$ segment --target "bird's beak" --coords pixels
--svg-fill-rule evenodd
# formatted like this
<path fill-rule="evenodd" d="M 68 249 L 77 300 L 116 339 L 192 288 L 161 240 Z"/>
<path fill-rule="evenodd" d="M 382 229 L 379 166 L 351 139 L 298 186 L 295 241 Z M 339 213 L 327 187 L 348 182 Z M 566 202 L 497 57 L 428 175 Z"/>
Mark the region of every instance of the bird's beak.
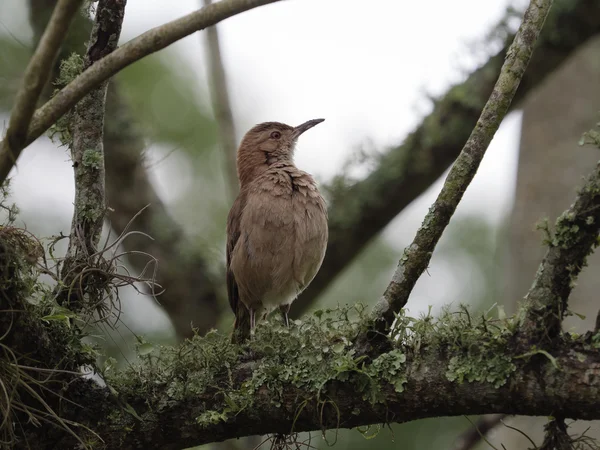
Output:
<path fill-rule="evenodd" d="M 293 134 L 293 138 L 296 139 L 303 133 L 311 128 L 324 121 L 326 119 L 321 118 L 317 119 L 310 120 L 294 128 Z"/>

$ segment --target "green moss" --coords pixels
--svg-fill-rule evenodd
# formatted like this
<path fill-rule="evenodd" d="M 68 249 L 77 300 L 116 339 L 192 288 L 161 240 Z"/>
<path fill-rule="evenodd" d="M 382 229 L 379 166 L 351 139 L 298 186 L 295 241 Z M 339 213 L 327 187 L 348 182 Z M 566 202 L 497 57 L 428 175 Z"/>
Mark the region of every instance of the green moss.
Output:
<path fill-rule="evenodd" d="M 87 167 L 89 167 L 98 170 L 103 166 L 104 158 L 103 153 L 95 149 L 86 149 L 83 154 L 82 160 L 82 164 Z"/>
<path fill-rule="evenodd" d="M 404 386 L 408 380 L 407 381 L 406 362 L 406 356 L 402 351 L 395 349 L 387 353 L 383 354 L 376 358 L 371 365 L 367 368 L 366 373 L 374 379 L 382 379 L 393 385 L 396 392 L 401 394 L 404 390 Z"/>
<path fill-rule="evenodd" d="M 441 353 L 453 355 L 450 359 L 446 372 L 447 379 L 454 382 L 491 382 L 497 387 L 505 384 L 516 369 L 511 353 L 511 344 L 517 325 L 515 318 L 491 318 L 488 312 L 474 317 L 466 306 L 462 306 L 455 313 L 446 308 L 436 320 L 429 314 L 418 319 L 413 319 L 400 314 L 396 322 L 395 331 L 397 338 L 402 340 L 416 353 L 425 345 L 437 348 Z"/>
<path fill-rule="evenodd" d="M 69 56 L 60 62 L 59 73 L 54 82 L 56 87 L 53 96 L 80 74 L 83 71 L 84 61 L 81 55 L 74 52 Z M 71 119 L 72 112 L 68 112 L 55 122 L 50 128 L 48 134 L 52 140 L 58 139 L 62 145 L 70 145 L 72 138 L 69 127 Z"/>
<path fill-rule="evenodd" d="M 140 364 L 120 372 L 107 374 L 108 381 L 123 398 L 156 399 L 149 404 L 140 406 L 142 419 L 149 420 L 148 414 L 159 414 L 173 402 L 185 401 L 191 398 L 210 400 L 211 407 L 200 411 L 193 420 L 201 427 L 233 419 L 242 410 L 250 410 L 258 398 L 277 408 L 290 404 L 285 401 L 286 387 L 295 386 L 305 392 L 300 409 L 311 402 L 321 402 L 332 382 L 352 383 L 358 395 L 372 404 L 385 402 L 386 386 L 390 386 L 398 393 L 402 393 L 408 380 L 408 369 L 431 361 L 421 361 L 422 351 L 427 347 L 427 354 L 451 355 L 446 372 L 447 379 L 456 383 L 473 382 L 491 383 L 497 387 L 506 383 L 516 368 L 510 353 L 515 324 L 509 319 L 494 319 L 485 314 L 475 317 L 465 308 L 453 313 L 445 310 L 438 320 L 429 315 L 413 319 L 400 313 L 393 334 L 393 349 L 371 361 L 359 355 L 353 343 L 357 335 L 364 331 L 366 314 L 359 308 L 319 311 L 302 321 L 295 321 L 289 329 L 283 326 L 277 315 L 259 324 L 253 340 L 241 347 L 231 344 L 229 337 L 212 331 L 203 337 L 197 336 L 177 348 L 139 343 Z M 220 399 L 222 407 L 214 408 L 214 398 Z M 270 392 L 266 398 L 261 392 Z M 243 362 L 249 354 L 251 360 Z M 295 415 L 299 411 L 287 411 Z"/>

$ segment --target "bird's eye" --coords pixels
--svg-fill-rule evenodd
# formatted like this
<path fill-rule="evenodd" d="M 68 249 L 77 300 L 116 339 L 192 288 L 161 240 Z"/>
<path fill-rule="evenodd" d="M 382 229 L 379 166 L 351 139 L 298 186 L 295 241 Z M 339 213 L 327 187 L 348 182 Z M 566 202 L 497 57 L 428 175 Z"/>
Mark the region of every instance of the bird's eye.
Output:
<path fill-rule="evenodd" d="M 280 139 L 281 135 L 282 134 L 278 131 L 273 131 L 270 136 L 273 139 Z"/>

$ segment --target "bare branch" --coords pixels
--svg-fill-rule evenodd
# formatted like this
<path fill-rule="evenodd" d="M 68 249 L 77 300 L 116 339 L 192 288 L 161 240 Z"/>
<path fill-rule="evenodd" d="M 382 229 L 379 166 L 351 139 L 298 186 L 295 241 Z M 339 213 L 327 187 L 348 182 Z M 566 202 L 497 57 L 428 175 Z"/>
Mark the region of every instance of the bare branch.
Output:
<path fill-rule="evenodd" d="M 76 294 L 70 303 L 77 298 L 81 301 L 84 293 L 72 288 L 73 281 L 79 277 L 80 272 L 73 269 L 82 261 L 86 261 L 92 255 L 96 254 L 106 211 L 105 200 L 105 175 L 103 137 L 105 106 L 108 81 L 104 81 L 83 98 L 76 106 L 70 125 L 73 138 L 71 149 L 75 178 L 75 191 L 74 212 L 69 245 L 62 272 L 62 278 L 69 292 Z M 121 32 L 126 0 L 100 0 L 97 6 L 97 12 L 84 64 L 84 70 L 93 67 L 101 59 L 116 49 Z"/>
<path fill-rule="evenodd" d="M 433 110 L 402 143 L 384 154 L 375 169 L 367 178 L 348 187 L 334 189 L 330 194 L 329 223 L 330 235 L 325 259 L 315 279 L 293 304 L 292 313 L 296 318 L 310 306 L 344 268 L 406 207 L 435 182 L 454 161 L 468 138 L 493 88 L 513 35 L 508 35 L 504 48 L 491 58 L 480 68 L 472 72 L 465 81 L 456 85 L 434 102 Z M 512 104 L 513 108 L 572 54 L 575 49 L 600 32 L 600 2 L 593 0 L 556 0 L 544 29 L 538 40 L 537 48 Z"/>
<path fill-rule="evenodd" d="M 217 25 L 206 29 L 206 35 L 209 72 L 209 80 L 212 103 L 214 114 L 217 121 L 219 131 L 220 143 L 225 154 L 226 170 L 226 177 L 228 182 L 231 199 L 235 198 L 239 189 L 239 185 L 237 177 L 236 160 L 237 147 L 235 123 L 232 111 L 227 84 L 227 76 L 224 64 L 222 60 L 221 53 L 218 30 Z M 211 4 L 213 0 L 202 0 L 204 5 L 207 6 Z"/>
<path fill-rule="evenodd" d="M 53 65 L 61 45 L 76 12 L 83 0 L 59 0 L 56 5 L 49 22 L 31 59 L 24 74 L 22 84 L 16 96 L 6 135 L 0 146 L 0 183 L 4 182 L 26 144 L 29 126 L 33 116 L 39 97 L 53 70 Z"/>
<path fill-rule="evenodd" d="M 552 5 L 552 0 L 532 0 L 524 16 L 523 21 L 508 52 L 499 77 L 475 127 L 449 173 L 441 192 L 427 214 L 412 243 L 405 251 L 391 281 L 382 298 L 375 307 L 378 331 L 383 331 L 391 326 L 397 313 L 404 307 L 416 282 L 428 265 L 436 245 L 456 209 L 465 191 L 475 175 L 489 145 L 506 114 L 529 62 L 538 36 Z"/>

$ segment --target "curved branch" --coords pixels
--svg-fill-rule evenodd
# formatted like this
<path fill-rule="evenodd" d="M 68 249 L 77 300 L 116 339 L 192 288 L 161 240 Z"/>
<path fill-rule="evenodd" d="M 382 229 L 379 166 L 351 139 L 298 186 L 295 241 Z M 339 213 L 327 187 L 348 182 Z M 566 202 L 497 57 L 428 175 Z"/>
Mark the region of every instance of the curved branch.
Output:
<path fill-rule="evenodd" d="M 40 136 L 53 124 L 87 94 L 98 85 L 111 77 L 127 66 L 148 55 L 164 48 L 180 39 L 235 15 L 263 5 L 274 3 L 281 0 L 224 0 L 208 6 L 188 15 L 150 30 L 125 44 L 78 76 L 44 105 L 37 110 L 33 116 L 27 135 L 19 150 L 27 146 Z M 0 151 L 0 167 L 4 168 L 0 175 L 7 173 L 14 164 L 14 160 L 4 151 Z M 4 181 L 5 177 L 0 177 L 0 182 Z"/>
<path fill-rule="evenodd" d="M 0 146 L 0 184 L 4 182 L 24 147 L 28 136 L 27 132 L 36 107 L 37 102 L 53 70 L 53 65 L 71 23 L 80 5 L 83 0 L 59 0 L 54 9 L 49 22 L 31 59 L 23 76 L 22 85 L 16 96 L 6 135 Z"/>
<path fill-rule="evenodd" d="M 395 314 L 404 307 L 417 280 L 427 267 L 437 243 L 455 211 L 464 193 L 474 177 L 487 149 L 507 112 L 531 58 L 535 44 L 552 5 L 552 0 L 532 0 L 524 16 L 523 21 L 510 48 L 493 91 L 481 114 L 479 120 L 449 173 L 441 192 L 427 214 L 412 243 L 405 251 L 389 285 L 375 308 L 377 319 L 377 330 L 383 331 L 390 327 L 395 318 Z"/>
<path fill-rule="evenodd" d="M 435 102 L 433 110 L 404 141 L 401 145 L 391 149 L 382 157 L 375 170 L 365 179 L 347 188 L 332 191 L 329 212 L 329 225 L 330 235 L 325 259 L 315 279 L 292 305 L 292 316 L 297 317 L 308 308 L 336 277 L 364 248 L 381 231 L 406 207 L 435 182 L 454 161 L 468 138 L 494 85 L 513 36 L 507 36 L 505 48 L 492 57 L 480 68 L 471 73 L 466 80 L 450 89 L 445 95 Z M 516 94 L 513 104 L 520 101 L 571 55 L 575 49 L 600 32 L 600 3 L 595 0 L 556 0 L 546 25 L 540 36 L 534 56 Z"/>

